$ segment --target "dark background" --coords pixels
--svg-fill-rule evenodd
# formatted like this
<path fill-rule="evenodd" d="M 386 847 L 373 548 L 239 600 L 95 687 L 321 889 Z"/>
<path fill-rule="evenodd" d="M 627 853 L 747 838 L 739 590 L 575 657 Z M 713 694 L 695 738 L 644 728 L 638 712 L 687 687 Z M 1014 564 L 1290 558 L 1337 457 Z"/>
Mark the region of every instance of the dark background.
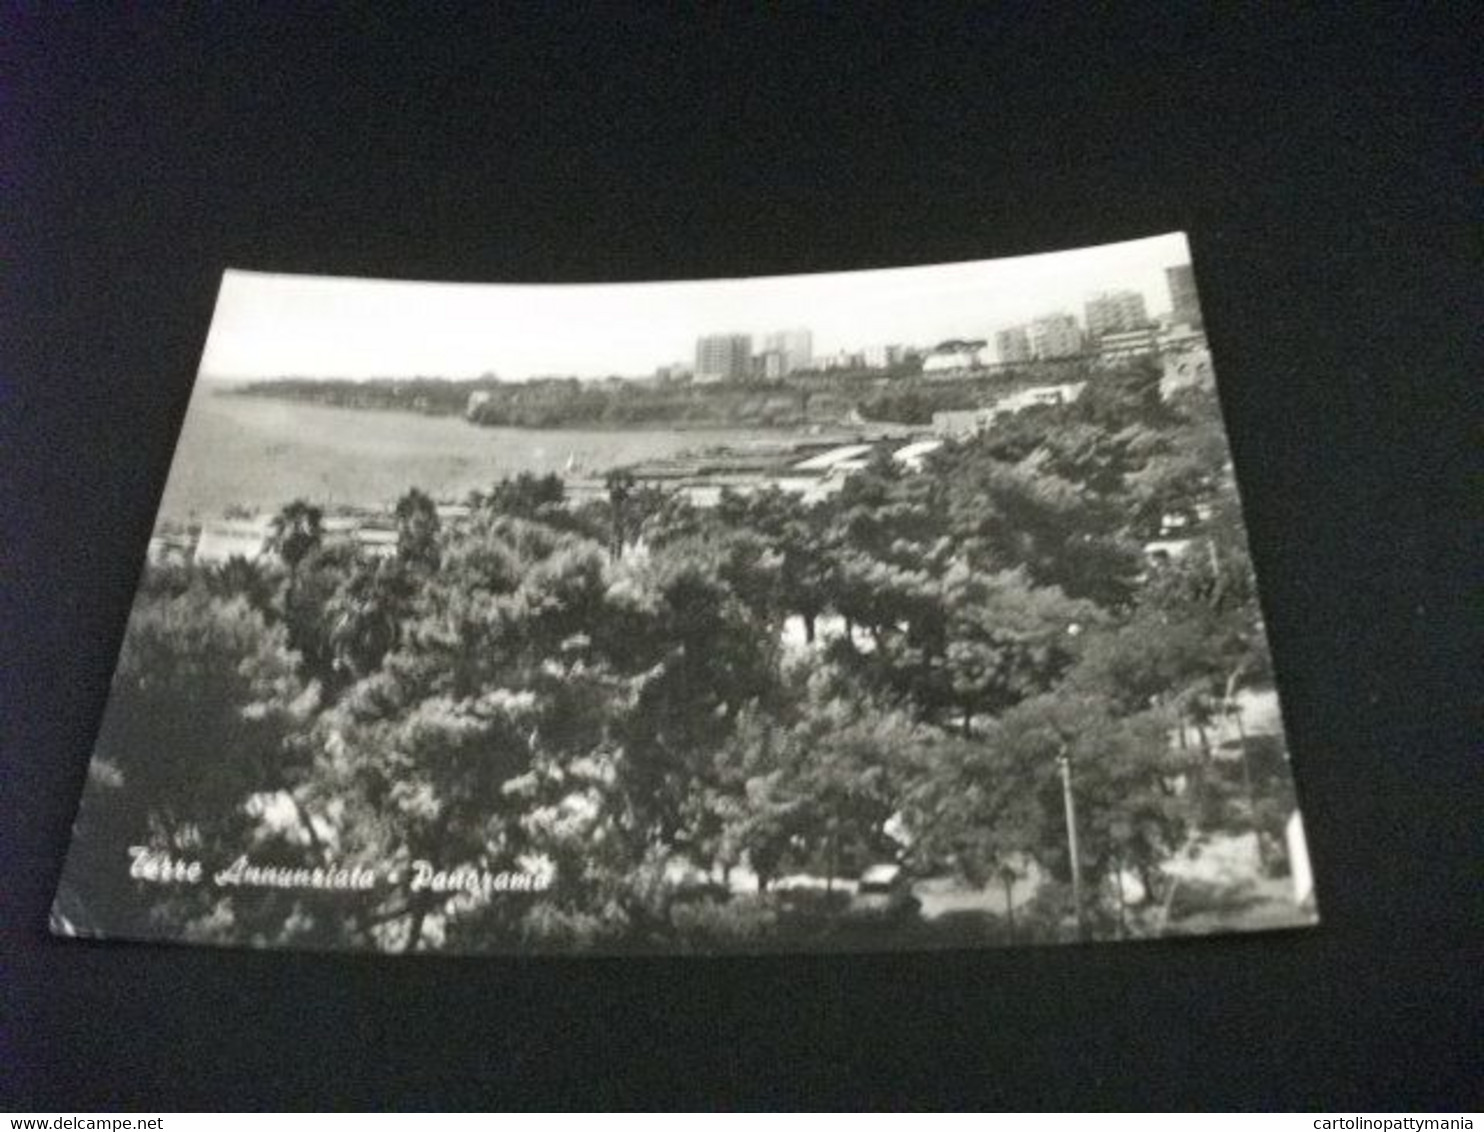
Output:
<path fill-rule="evenodd" d="M 1481 1104 L 1479 769 L 1478 464 L 1479 170 L 1477 30 L 1464 14 L 1408 10 L 1384 21 L 1262 14 L 1217 18 L 841 6 L 834 14 L 763 19 L 711 7 L 680 18 L 615 6 L 567 13 L 541 6 L 295 15 L 234 7 L 105 15 L 7 6 L 1 166 L 6 255 L 0 387 L 0 849 L 0 1107 L 48 1109 L 384 1106 L 861 1106 L 1454 1108 Z M 1175 230 L 1190 232 L 1276 656 L 1325 922 L 1317 931 L 1252 937 L 981 953 L 706 960 L 404 960 L 53 941 L 44 924 L 128 606 L 224 266 L 417 278 L 529 281 L 612 280 L 847 269 L 1025 253 Z"/>

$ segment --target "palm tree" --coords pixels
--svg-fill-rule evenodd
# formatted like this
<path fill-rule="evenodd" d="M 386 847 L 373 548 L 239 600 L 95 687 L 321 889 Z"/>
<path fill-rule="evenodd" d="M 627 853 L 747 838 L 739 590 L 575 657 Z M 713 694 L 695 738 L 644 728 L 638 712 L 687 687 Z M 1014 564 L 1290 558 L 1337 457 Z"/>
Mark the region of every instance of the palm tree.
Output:
<path fill-rule="evenodd" d="M 331 627 L 329 637 L 337 670 L 354 678 L 364 677 L 378 668 L 386 654 L 396 647 L 401 633 L 401 617 L 408 591 L 408 580 L 397 563 L 362 564 L 340 588 L 326 608 L 327 619 Z"/>
<path fill-rule="evenodd" d="M 206 582 L 209 591 L 217 596 L 228 598 L 240 595 L 246 599 L 249 605 L 261 613 L 271 622 L 276 615 L 273 605 L 274 585 L 260 565 L 241 556 L 234 555 L 207 575 Z"/>
<path fill-rule="evenodd" d="M 636 477 L 627 469 L 615 469 L 607 474 L 605 478 L 610 512 L 611 534 L 610 552 L 614 559 L 620 558 L 631 533 L 628 529 L 629 505 L 637 486 Z"/>
<path fill-rule="evenodd" d="M 397 557 L 406 564 L 435 569 L 439 562 L 438 538 L 441 524 L 432 498 L 414 487 L 397 502 L 394 512 L 398 530 Z"/>
<path fill-rule="evenodd" d="M 273 520 L 270 545 L 293 574 L 301 564 L 322 542 L 322 509 L 301 499 L 287 504 Z"/>

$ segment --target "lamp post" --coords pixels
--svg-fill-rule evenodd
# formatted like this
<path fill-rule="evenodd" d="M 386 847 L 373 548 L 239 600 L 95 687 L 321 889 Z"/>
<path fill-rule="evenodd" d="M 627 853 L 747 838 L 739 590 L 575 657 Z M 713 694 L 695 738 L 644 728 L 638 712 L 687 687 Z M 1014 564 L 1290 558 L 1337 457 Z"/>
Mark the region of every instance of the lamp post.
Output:
<path fill-rule="evenodd" d="M 1062 782 L 1073 898 L 1078 940 L 1085 938 L 1085 930 L 1082 891 L 1082 878 L 1078 845 L 1076 813 L 1069 753 L 1064 745 L 1057 760 Z"/>
<path fill-rule="evenodd" d="M 1013 885 L 1018 876 L 1017 871 L 1007 863 L 1003 863 L 997 873 L 1004 889 L 1007 927 L 1011 941 L 1015 941 L 1016 931 L 1013 898 Z"/>

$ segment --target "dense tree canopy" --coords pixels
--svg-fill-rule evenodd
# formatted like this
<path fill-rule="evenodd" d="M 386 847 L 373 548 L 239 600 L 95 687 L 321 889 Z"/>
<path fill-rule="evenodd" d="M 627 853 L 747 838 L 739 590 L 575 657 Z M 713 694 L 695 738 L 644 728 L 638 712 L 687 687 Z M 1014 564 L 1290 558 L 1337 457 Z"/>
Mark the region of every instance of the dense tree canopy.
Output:
<path fill-rule="evenodd" d="M 73 916 L 101 921 L 125 903 L 140 917 L 173 918 L 201 936 L 401 948 L 760 946 L 786 937 L 797 902 L 783 878 L 816 876 L 828 891 L 875 862 L 985 886 L 1039 872 L 1050 894 L 1071 874 L 1065 795 L 1079 808 L 1079 861 L 1090 922 L 1129 930 L 1124 906 L 1161 897 L 1162 867 L 1200 828 L 1273 826 L 1288 798 L 1283 774 L 1245 765 L 1246 800 L 1223 788 L 1214 728 L 1241 691 L 1270 681 L 1260 617 L 1215 399 L 1196 392 L 1164 403 L 1147 368 L 1094 377 L 1078 402 L 1028 411 L 936 452 L 916 471 L 881 453 L 824 502 L 809 503 L 776 487 L 703 508 L 614 471 L 604 497 L 574 506 L 560 477 L 522 475 L 475 494 L 468 519 L 445 525 L 431 499 L 414 489 L 395 504 L 396 554 L 383 558 L 326 537 L 324 515 L 302 500 L 283 507 L 264 561 L 152 569 L 132 617 L 79 828 L 80 853 L 65 890 Z M 137 884 L 124 897 L 86 878 L 137 846 L 198 855 L 221 867 L 246 849 L 285 867 L 375 867 L 387 878 L 368 898 L 294 890 L 195 897 Z M 506 893 L 424 880 L 456 868 L 541 879 L 539 887 Z M 1182 551 L 1158 561 L 1143 549 L 1170 528 L 1186 532 Z M 758 895 L 731 896 L 739 869 Z M 1044 930 L 1064 929 L 1064 904 Z"/>

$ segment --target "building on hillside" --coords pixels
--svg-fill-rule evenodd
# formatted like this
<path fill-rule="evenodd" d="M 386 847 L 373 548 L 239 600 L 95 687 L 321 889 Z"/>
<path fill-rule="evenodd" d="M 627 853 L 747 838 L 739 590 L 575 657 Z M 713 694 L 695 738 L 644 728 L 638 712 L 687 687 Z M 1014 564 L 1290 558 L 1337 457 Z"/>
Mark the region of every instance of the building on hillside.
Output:
<path fill-rule="evenodd" d="M 932 430 L 937 437 L 962 438 L 973 436 L 993 426 L 997 420 L 1036 407 L 1063 405 L 1078 400 L 1085 388 L 1086 382 L 1075 382 L 1025 388 L 1003 397 L 990 406 L 972 409 L 939 411 L 932 415 Z"/>
<path fill-rule="evenodd" d="M 997 361 L 1002 364 L 1014 364 L 1028 362 L 1032 359 L 1032 350 L 1027 328 L 1022 325 L 998 330 L 995 335 L 995 353 Z"/>
<path fill-rule="evenodd" d="M 1133 289 L 1099 294 L 1088 299 L 1085 304 L 1085 316 L 1088 341 L 1094 344 L 1107 335 L 1138 330 L 1150 325 L 1151 321 L 1147 313 L 1144 296 Z"/>
<path fill-rule="evenodd" d="M 934 412 L 932 416 L 932 430 L 938 437 L 959 439 L 976 435 L 988 427 L 993 420 L 994 410 L 987 408 L 978 408 L 963 410 L 948 410 Z"/>
<path fill-rule="evenodd" d="M 717 334 L 700 337 L 697 342 L 694 379 L 697 383 L 744 382 L 751 377 L 752 340 L 749 334 Z"/>
<path fill-rule="evenodd" d="M 833 354 L 816 357 L 813 362 L 813 370 L 820 372 L 825 372 L 847 370 L 860 370 L 865 368 L 864 356 L 859 352 L 840 350 Z"/>
<path fill-rule="evenodd" d="M 1083 338 L 1080 326 L 1073 315 L 1064 312 L 1060 312 L 1039 317 L 1031 323 L 1029 336 L 1034 357 L 1038 359 L 1054 359 L 1080 355 L 1083 350 Z"/>
<path fill-rule="evenodd" d="M 762 348 L 764 356 L 773 355 L 776 359 L 772 364 L 772 369 L 776 370 L 776 376 L 783 377 L 796 372 L 810 369 L 813 365 L 812 332 L 805 327 L 772 332 L 764 337 Z"/>
<path fill-rule="evenodd" d="M 1117 361 L 1154 354 L 1161 348 L 1158 327 L 1146 326 L 1140 328 L 1104 334 L 1097 342 L 1098 355 L 1105 361 Z"/>
<path fill-rule="evenodd" d="M 1205 349 L 1208 344 L 1204 330 L 1185 324 L 1173 324 L 1163 329 L 1159 335 L 1159 350 L 1165 353 L 1178 352 L 1193 349 Z"/>
<path fill-rule="evenodd" d="M 1031 408 L 1064 405 L 1075 401 L 1082 395 L 1086 382 L 1073 382 L 1025 388 L 999 399 L 989 410 L 991 423 L 1001 416 L 1012 415 Z"/>

